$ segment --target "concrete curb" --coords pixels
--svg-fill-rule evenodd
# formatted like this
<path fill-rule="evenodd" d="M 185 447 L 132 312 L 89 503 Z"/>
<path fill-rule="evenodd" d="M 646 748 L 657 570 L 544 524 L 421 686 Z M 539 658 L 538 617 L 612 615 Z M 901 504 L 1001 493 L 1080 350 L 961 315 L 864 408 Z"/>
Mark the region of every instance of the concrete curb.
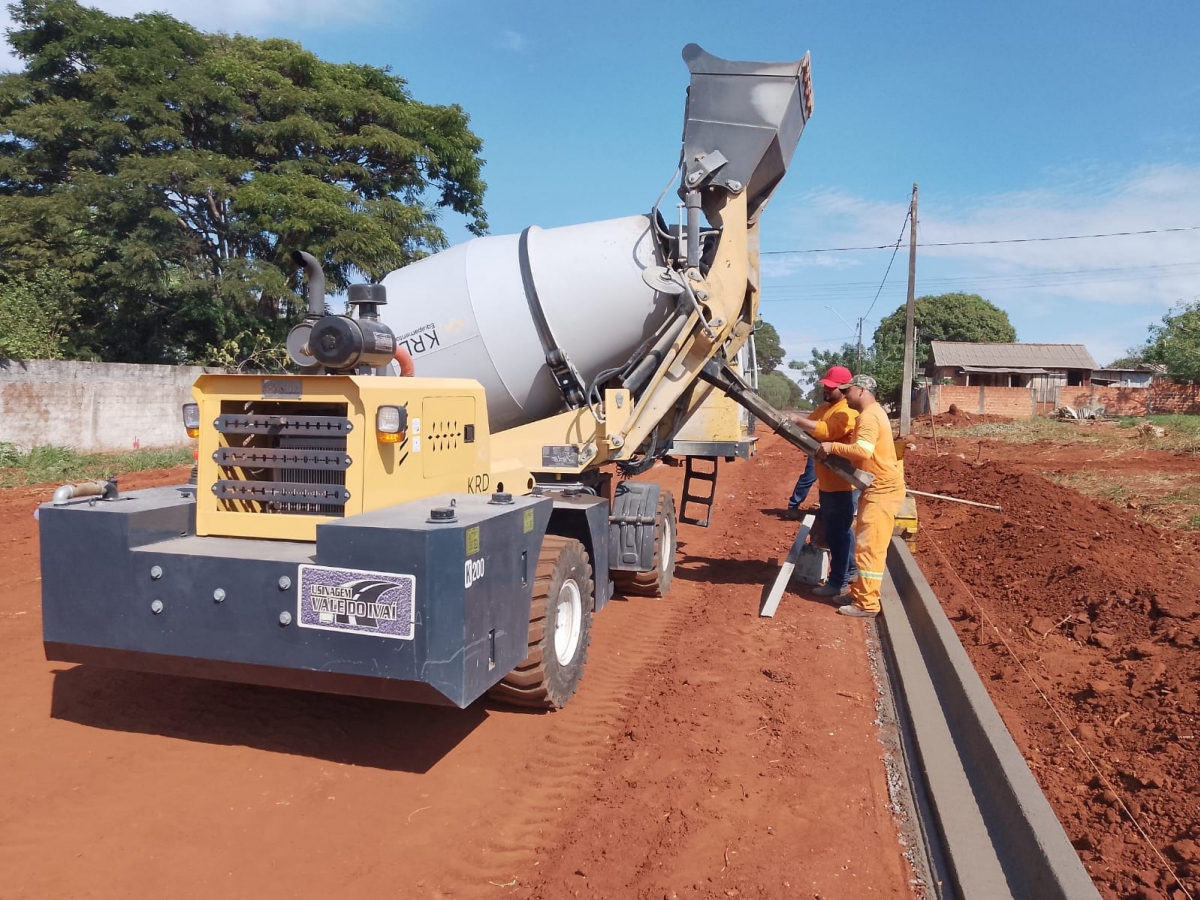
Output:
<path fill-rule="evenodd" d="M 897 698 L 912 724 L 912 756 L 919 770 L 910 774 L 925 789 L 935 822 L 926 825 L 939 838 L 948 872 L 962 900 L 1001 898 L 1052 900 L 1098 900 L 1100 895 L 1007 730 L 935 595 L 904 542 L 896 537 L 889 554 L 880 625 L 880 639 L 889 647 L 895 668 Z"/>

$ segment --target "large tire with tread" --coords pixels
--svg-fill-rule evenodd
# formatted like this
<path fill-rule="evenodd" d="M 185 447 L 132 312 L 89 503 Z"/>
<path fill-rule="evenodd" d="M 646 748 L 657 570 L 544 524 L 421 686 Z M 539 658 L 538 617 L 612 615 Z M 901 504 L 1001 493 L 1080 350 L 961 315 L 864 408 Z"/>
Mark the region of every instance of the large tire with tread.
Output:
<path fill-rule="evenodd" d="M 655 524 L 654 545 L 654 568 L 646 572 L 612 570 L 612 575 L 616 591 L 624 595 L 664 597 L 670 589 L 675 569 L 678 530 L 674 500 L 671 492 L 665 490 L 660 492 Z"/>
<path fill-rule="evenodd" d="M 489 691 L 489 698 L 511 705 L 535 709 L 557 709 L 563 707 L 574 694 L 582 677 L 588 649 L 594 601 L 594 586 L 589 558 L 583 544 L 574 539 L 547 534 L 539 554 L 533 589 L 528 637 L 529 653 L 525 660 Z"/>

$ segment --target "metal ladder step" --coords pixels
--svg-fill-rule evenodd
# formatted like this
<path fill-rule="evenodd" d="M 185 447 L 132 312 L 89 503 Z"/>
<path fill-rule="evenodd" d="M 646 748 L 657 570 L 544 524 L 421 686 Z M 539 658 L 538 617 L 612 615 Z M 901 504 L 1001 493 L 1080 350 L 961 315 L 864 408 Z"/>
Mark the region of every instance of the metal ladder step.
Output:
<path fill-rule="evenodd" d="M 679 516 L 679 521 L 686 524 L 708 527 L 715 496 L 719 459 L 715 457 L 703 457 L 687 456 L 686 461 L 685 478 Z M 708 493 L 704 495 L 693 493 L 692 487 L 693 481 L 709 483 Z M 703 518 L 688 515 L 688 504 L 696 504 L 703 507 Z M 693 464 L 698 461 L 711 462 L 711 469 L 700 469 Z"/>

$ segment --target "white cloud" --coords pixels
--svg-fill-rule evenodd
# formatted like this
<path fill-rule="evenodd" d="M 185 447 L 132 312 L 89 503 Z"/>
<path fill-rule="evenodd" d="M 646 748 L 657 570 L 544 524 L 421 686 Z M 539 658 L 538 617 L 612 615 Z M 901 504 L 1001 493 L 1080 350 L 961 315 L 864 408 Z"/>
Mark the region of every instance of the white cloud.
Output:
<path fill-rule="evenodd" d="M 251 0 L 207 0 L 201 3 L 189 0 L 97 0 L 89 4 L 112 15 L 131 16 L 140 12 L 161 11 L 208 31 L 253 31 L 266 25 L 285 21 L 303 27 L 326 25 L 332 22 L 352 24 L 371 20 L 381 14 L 381 0 L 340 0 L 334 4 L 326 0 Z M 389 8 L 397 6 L 403 8 L 405 4 L 388 4 Z M 394 11 L 389 9 L 389 15 L 395 15 Z"/>
<path fill-rule="evenodd" d="M 961 290 L 981 294 L 1008 311 L 1022 341 L 1084 342 L 1101 364 L 1146 339 L 1147 327 L 1178 301 L 1200 300 L 1200 230 L 1168 232 L 1161 229 L 1200 227 L 1200 167 L 1180 165 L 1148 166 L 1124 174 L 1099 165 L 1084 165 L 1052 174 L 1050 186 L 1007 194 L 970 197 L 921 195 L 916 288 L 919 295 Z M 818 319 L 829 334 L 845 329 L 823 306 L 830 303 L 851 322 L 864 313 L 883 277 L 888 251 L 773 257 L 764 266 L 764 315 L 783 332 L 817 334 L 810 322 Z M 773 245 L 785 247 L 871 246 L 894 243 L 905 206 L 877 203 L 842 191 L 824 190 L 805 195 L 787 214 Z M 871 318 L 889 313 L 904 301 L 907 267 L 907 230 L 888 281 Z M 944 247 L 926 246 L 935 243 L 1141 231 L 1159 233 L 1120 237 Z M 842 270 L 823 265 L 812 257 L 840 258 Z"/>
<path fill-rule="evenodd" d="M 204 31 L 253 34 L 269 37 L 263 31 L 284 22 L 300 28 L 327 27 L 334 23 L 348 27 L 358 26 L 385 16 L 390 20 L 407 17 L 415 7 L 425 3 L 407 2 L 399 3 L 382 0 L 339 0 L 335 3 L 318 0 L 219 0 L 96 0 L 87 4 L 115 16 L 129 17 L 138 13 L 165 12 Z M 0 71 L 11 71 L 21 66 L 6 42 L 0 50 Z M 13 27 L 13 19 L 4 11 L 3 18 L 5 32 Z"/>
<path fill-rule="evenodd" d="M 518 32 L 510 30 L 504 30 L 499 39 L 499 45 L 501 48 L 514 53 L 522 53 L 528 48 L 528 42 L 525 36 Z"/>

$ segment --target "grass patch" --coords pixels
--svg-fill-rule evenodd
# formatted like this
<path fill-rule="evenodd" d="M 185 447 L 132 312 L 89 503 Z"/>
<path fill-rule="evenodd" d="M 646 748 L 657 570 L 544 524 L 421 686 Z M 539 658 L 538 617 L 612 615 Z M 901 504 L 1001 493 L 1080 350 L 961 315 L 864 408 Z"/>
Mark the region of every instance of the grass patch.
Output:
<path fill-rule="evenodd" d="M 51 482 L 69 482 L 120 475 L 126 473 L 191 464 L 193 460 L 192 446 L 107 453 L 82 453 L 68 448 L 52 446 L 39 446 L 23 452 L 11 444 L 0 442 L 0 488 L 14 487 Z"/>
<path fill-rule="evenodd" d="M 1190 435 L 1194 437 L 1200 437 L 1200 416 L 1194 415 L 1153 415 L 1146 417 L 1139 417 L 1123 416 L 1118 418 L 1117 425 L 1121 428 L 1132 428 L 1146 422 L 1162 427 L 1169 432 L 1176 432 Z"/>
<path fill-rule="evenodd" d="M 1085 424 L 1072 424 L 1042 417 L 1035 417 L 1004 423 L 981 423 L 960 428 L 941 429 L 952 436 L 969 437 L 984 437 L 1008 443 L 1021 444 L 1050 441 L 1097 444 L 1118 438 L 1105 427 Z"/>
<path fill-rule="evenodd" d="M 1195 511 L 1200 502 L 1200 484 L 1187 484 L 1172 491 L 1163 492 L 1166 487 L 1179 485 L 1179 478 L 1158 473 L 1111 475 L 1085 470 L 1065 474 L 1060 472 L 1042 471 L 1042 475 L 1048 480 L 1092 498 L 1139 511 L 1136 518 L 1165 530 L 1200 531 L 1200 516 Z"/>
<path fill-rule="evenodd" d="M 938 431 L 952 437 L 983 438 L 1014 444 L 1027 444 L 1041 442 L 1071 443 L 1085 445 L 1109 445 L 1126 449 L 1136 446 L 1152 449 L 1189 452 L 1200 452 L 1200 416 L 1178 415 L 1165 415 L 1142 418 L 1122 417 L 1114 423 L 1110 420 L 1095 422 L 1062 421 L 1045 417 L 1036 417 L 1004 423 L 980 423 L 959 428 L 939 426 Z M 1146 422 L 1159 426 L 1167 432 L 1163 438 L 1130 434 L 1131 429 Z"/>
<path fill-rule="evenodd" d="M 1166 436 L 1162 438 L 1145 437 L 1140 439 L 1147 446 L 1154 448 L 1190 452 L 1200 452 L 1200 416 L 1192 415 L 1154 415 L 1140 418 L 1130 417 L 1121 417 L 1117 422 L 1118 428 L 1125 429 L 1135 428 L 1146 422 L 1161 427 L 1166 431 Z"/>
<path fill-rule="evenodd" d="M 1120 479 L 1086 471 L 1081 471 L 1067 474 L 1047 474 L 1047 478 L 1055 483 L 1071 488 L 1087 496 L 1105 501 L 1117 505 L 1124 505 L 1135 496 L 1128 485 L 1128 479 Z"/>
<path fill-rule="evenodd" d="M 1178 490 L 1167 494 L 1160 498 L 1160 502 L 1164 503 L 1188 505 L 1193 506 L 1200 505 L 1200 485 L 1190 484 Z"/>

